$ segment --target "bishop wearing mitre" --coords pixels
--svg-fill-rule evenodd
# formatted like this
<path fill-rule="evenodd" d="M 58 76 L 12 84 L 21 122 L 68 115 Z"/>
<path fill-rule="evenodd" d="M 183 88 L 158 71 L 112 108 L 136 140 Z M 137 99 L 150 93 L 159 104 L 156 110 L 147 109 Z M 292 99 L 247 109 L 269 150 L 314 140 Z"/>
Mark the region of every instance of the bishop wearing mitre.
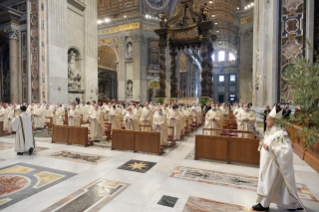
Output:
<path fill-rule="evenodd" d="M 223 119 L 223 115 L 219 109 L 216 103 L 215 103 L 211 105 L 211 109 L 206 113 L 205 120 L 205 128 L 212 129 L 222 129 Z M 206 133 L 207 135 L 211 135 L 220 136 L 221 131 L 217 131 L 207 130 Z"/>
<path fill-rule="evenodd" d="M 101 139 L 103 135 L 104 123 L 103 115 L 99 109 L 98 106 L 99 108 L 98 104 L 95 104 L 93 108 L 93 110 L 91 110 L 88 116 L 90 123 L 90 135 L 92 140 L 97 140 Z"/>
<path fill-rule="evenodd" d="M 76 108 L 76 104 L 74 103 L 72 103 L 71 108 L 68 113 L 68 126 L 79 126 L 78 119 L 78 118 L 80 115 L 77 109 Z"/>
<path fill-rule="evenodd" d="M 152 123 L 153 111 L 147 102 L 146 101 L 145 106 L 142 110 L 139 122 L 140 125 L 152 125 Z M 148 129 L 143 127 L 142 126 L 142 131 L 146 131 Z"/>
<path fill-rule="evenodd" d="M 130 130 L 139 131 L 139 121 L 135 113 L 132 111 L 132 107 L 130 106 L 128 106 L 126 110 L 127 111 L 123 119 L 124 120 L 125 128 L 126 130 Z"/>
<path fill-rule="evenodd" d="M 154 113 L 153 118 L 153 130 L 156 132 L 160 132 L 160 143 L 161 145 L 165 145 L 167 144 L 168 132 L 167 125 L 167 121 L 166 114 L 164 114 L 161 107 L 159 105 L 157 112 Z"/>
<path fill-rule="evenodd" d="M 12 127 L 15 132 L 16 130 L 15 147 L 15 151 L 16 151 L 18 155 L 23 155 L 23 152 L 29 152 L 30 156 L 36 148 L 36 147 L 33 135 L 32 126 L 32 116 L 30 115 L 26 112 L 27 108 L 24 105 L 20 107 L 21 113 L 20 115 L 15 117 L 12 121 Z"/>
<path fill-rule="evenodd" d="M 244 104 L 243 108 L 244 109 L 240 111 L 237 116 L 237 129 L 240 131 L 247 131 L 251 132 L 252 130 L 252 124 L 254 125 L 256 120 L 256 116 L 254 112 L 249 109 L 248 104 Z M 253 138 L 254 135 L 250 133 L 238 133 L 238 137 L 247 138 Z"/>
<path fill-rule="evenodd" d="M 269 130 L 265 135 L 263 140 L 260 143 L 261 150 L 260 155 L 260 167 L 257 191 L 257 202 L 259 203 L 251 207 L 257 211 L 268 211 L 270 203 L 275 203 L 280 208 L 287 209 L 290 211 L 303 210 L 298 200 L 293 163 L 293 150 L 289 138 L 286 138 L 287 132 L 282 129 L 275 126 L 275 120 L 282 118 L 282 109 L 276 105 L 269 114 L 266 120 L 266 123 Z"/>

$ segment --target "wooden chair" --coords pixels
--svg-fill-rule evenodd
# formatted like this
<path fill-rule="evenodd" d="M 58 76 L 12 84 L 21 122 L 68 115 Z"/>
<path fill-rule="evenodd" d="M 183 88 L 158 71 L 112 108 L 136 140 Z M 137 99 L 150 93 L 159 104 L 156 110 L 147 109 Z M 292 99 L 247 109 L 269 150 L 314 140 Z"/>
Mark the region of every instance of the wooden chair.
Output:
<path fill-rule="evenodd" d="M 49 119 L 49 122 L 45 122 L 45 127 L 46 125 L 48 129 L 52 129 L 53 125 L 53 118 L 51 117 L 45 117 L 45 119 Z"/>

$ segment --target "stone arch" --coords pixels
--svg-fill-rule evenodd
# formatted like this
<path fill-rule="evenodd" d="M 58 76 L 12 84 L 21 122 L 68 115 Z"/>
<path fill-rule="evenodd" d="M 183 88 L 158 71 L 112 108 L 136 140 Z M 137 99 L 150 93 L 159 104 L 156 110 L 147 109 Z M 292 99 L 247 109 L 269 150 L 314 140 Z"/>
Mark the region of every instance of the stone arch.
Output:
<path fill-rule="evenodd" d="M 108 45 L 99 45 L 98 48 L 98 56 L 99 58 L 98 63 L 99 67 L 102 67 L 108 70 L 115 71 L 117 71 L 117 64 L 118 58 L 117 53 L 113 48 Z"/>

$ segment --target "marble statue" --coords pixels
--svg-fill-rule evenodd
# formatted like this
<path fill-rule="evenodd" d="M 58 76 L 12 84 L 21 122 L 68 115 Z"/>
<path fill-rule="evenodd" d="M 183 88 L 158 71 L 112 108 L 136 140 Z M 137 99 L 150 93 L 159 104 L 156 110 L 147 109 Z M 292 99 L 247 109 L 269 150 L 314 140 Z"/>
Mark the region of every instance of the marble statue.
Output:
<path fill-rule="evenodd" d="M 129 43 L 128 42 L 127 47 L 126 59 L 131 60 L 129 59 L 133 59 L 132 50 L 132 45 L 133 44 Z"/>
<path fill-rule="evenodd" d="M 133 94 L 133 82 L 130 80 L 128 80 L 127 83 L 127 96 L 132 96 Z"/>
<path fill-rule="evenodd" d="M 69 85 L 70 87 L 70 84 L 73 89 L 77 89 L 80 88 L 80 84 L 81 76 L 77 68 L 76 67 L 75 57 L 78 55 L 72 50 L 68 56 L 69 57 L 68 68 L 68 79 Z"/>

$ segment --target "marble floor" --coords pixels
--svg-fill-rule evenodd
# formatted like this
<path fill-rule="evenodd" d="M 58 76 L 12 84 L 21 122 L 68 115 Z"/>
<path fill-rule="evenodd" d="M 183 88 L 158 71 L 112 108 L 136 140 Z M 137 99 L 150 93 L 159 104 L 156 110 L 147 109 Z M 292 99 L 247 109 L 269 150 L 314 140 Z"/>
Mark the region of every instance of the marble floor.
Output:
<path fill-rule="evenodd" d="M 9 212 L 23 211 L 27 212 L 48 211 L 71 212 L 89 211 L 116 212 L 213 212 L 251 211 L 251 206 L 255 204 L 256 194 L 256 186 L 259 167 L 235 164 L 227 164 L 222 162 L 202 160 L 193 160 L 194 138 L 196 133 L 201 133 L 200 129 L 180 142 L 177 147 L 160 156 L 156 155 L 112 150 L 95 146 L 85 147 L 54 143 L 50 143 L 50 138 L 36 138 L 38 149 L 32 156 L 27 155 L 19 156 L 13 150 L 14 136 L 0 137 L 0 211 Z M 309 212 L 319 211 L 319 175 L 295 154 L 294 158 L 295 172 L 299 195 Z M 271 211 L 286 211 L 271 205 Z"/>

